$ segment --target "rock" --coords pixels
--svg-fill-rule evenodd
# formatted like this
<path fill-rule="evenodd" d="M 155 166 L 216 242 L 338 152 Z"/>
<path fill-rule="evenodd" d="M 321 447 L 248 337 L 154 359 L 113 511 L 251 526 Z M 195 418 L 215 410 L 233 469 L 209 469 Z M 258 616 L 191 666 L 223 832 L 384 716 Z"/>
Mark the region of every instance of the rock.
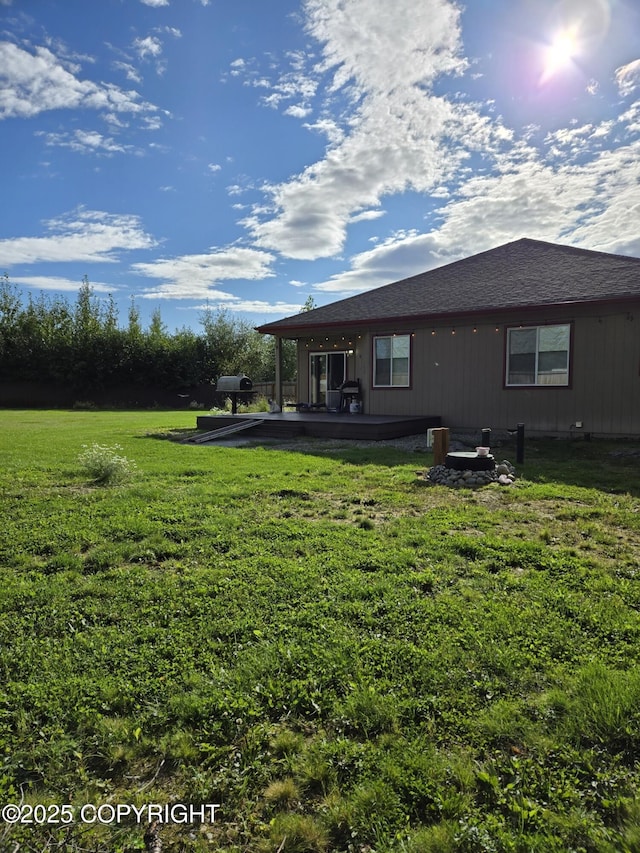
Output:
<path fill-rule="evenodd" d="M 435 485 L 442 485 L 452 488 L 471 488 L 480 487 L 498 482 L 502 485 L 511 485 L 516 478 L 515 469 L 507 460 L 503 460 L 494 470 L 478 471 L 449 469 L 444 465 L 434 466 L 427 471 L 425 477 L 429 482 Z"/>

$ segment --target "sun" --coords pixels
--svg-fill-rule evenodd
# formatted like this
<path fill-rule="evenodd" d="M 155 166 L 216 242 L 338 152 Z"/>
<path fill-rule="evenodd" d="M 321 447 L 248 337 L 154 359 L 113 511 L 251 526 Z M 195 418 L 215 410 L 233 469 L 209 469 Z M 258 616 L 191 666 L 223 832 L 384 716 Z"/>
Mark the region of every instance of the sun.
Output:
<path fill-rule="evenodd" d="M 564 30 L 557 33 L 549 45 L 545 48 L 544 67 L 542 78 L 543 82 L 547 80 L 559 72 L 571 65 L 576 55 L 579 51 L 578 41 L 575 33 L 570 30 Z"/>
<path fill-rule="evenodd" d="M 555 37 L 548 50 L 547 60 L 552 64 L 556 64 L 560 65 L 571 61 L 576 52 L 577 46 L 575 37 L 569 32 L 562 32 Z"/>

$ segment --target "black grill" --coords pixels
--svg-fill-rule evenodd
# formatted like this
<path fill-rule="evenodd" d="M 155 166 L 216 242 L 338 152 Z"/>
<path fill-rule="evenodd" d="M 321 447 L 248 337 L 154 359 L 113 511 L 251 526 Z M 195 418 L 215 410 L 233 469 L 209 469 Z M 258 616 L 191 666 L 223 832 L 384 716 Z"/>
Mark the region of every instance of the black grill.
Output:
<path fill-rule="evenodd" d="M 232 414 L 236 415 L 238 397 L 245 402 L 249 400 L 252 395 L 253 384 L 251 379 L 245 375 L 219 376 L 216 385 L 216 391 L 231 399 L 232 403 Z"/>
<path fill-rule="evenodd" d="M 216 386 L 216 391 L 223 392 L 247 392 L 252 391 L 253 386 L 250 378 L 245 375 L 230 376 L 222 376 L 218 378 Z"/>

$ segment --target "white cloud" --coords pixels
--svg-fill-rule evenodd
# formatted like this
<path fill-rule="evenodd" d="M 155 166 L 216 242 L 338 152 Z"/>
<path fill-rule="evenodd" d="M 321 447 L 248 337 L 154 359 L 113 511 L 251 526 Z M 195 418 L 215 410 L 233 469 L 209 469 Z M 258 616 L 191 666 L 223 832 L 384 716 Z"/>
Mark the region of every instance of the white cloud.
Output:
<path fill-rule="evenodd" d="M 139 294 L 142 299 L 202 299 L 207 301 L 200 306 L 195 306 L 203 309 L 207 306 L 214 309 L 221 308 L 230 308 L 232 303 L 238 299 L 234 294 L 208 286 L 204 283 L 192 282 L 189 286 L 181 287 L 174 283 L 166 282 L 151 288 L 146 288 Z M 188 306 L 190 311 L 194 306 Z"/>
<path fill-rule="evenodd" d="M 636 89 L 640 88 L 640 58 L 621 67 L 616 70 L 616 79 L 621 95 L 626 96 L 633 93 Z"/>
<path fill-rule="evenodd" d="M 430 234 L 420 234 L 415 231 L 396 233 L 371 250 L 360 253 L 352 258 L 350 269 L 336 274 L 326 281 L 315 285 L 314 290 L 347 295 L 368 290 L 423 271 L 441 263 L 435 256 L 438 247 L 435 239 Z"/>
<path fill-rule="evenodd" d="M 261 96 L 260 104 L 277 110 L 283 109 L 284 114 L 303 119 L 312 112 L 311 103 L 317 91 L 319 80 L 317 69 L 306 67 L 312 63 L 313 55 L 300 51 L 290 51 L 285 54 L 286 69 L 278 70 L 275 79 L 271 79 L 258 70 L 256 59 L 238 58 L 231 62 L 229 75 L 222 75 L 225 82 L 229 77 L 242 78 L 244 85 L 254 88 L 268 90 L 268 94 Z M 270 70 L 278 64 L 271 59 Z"/>
<path fill-rule="evenodd" d="M 459 56 L 459 9 L 447 0 L 428 0 L 418 3 L 411 0 L 398 0 L 392 4 L 381 0 L 307 0 L 305 6 L 310 34 L 324 45 L 322 69 L 334 72 L 333 89 L 337 90 L 352 80 L 361 92 L 385 94 L 409 86 L 429 84 L 442 73 L 458 71 L 464 66 Z"/>
<path fill-rule="evenodd" d="M 185 299 L 190 298 L 222 298 L 222 292 L 215 289 L 217 283 L 224 280 L 261 280 L 275 275 L 270 268 L 275 259 L 273 255 L 263 251 L 235 246 L 230 246 L 223 249 L 214 249 L 207 253 L 188 255 L 145 263 L 135 263 L 132 268 L 142 276 L 164 280 L 160 285 L 146 290 L 143 295 L 147 298 L 161 296 L 165 298 Z M 229 293 L 224 298 L 235 299 Z"/>
<path fill-rule="evenodd" d="M 44 223 L 49 235 L 42 237 L 25 237 L 7 238 L 0 240 L 0 267 L 4 268 L 23 263 L 62 262 L 114 262 L 118 260 L 117 252 L 151 248 L 157 244 L 142 228 L 138 217 L 131 215 L 119 215 L 80 208 L 70 213 Z"/>
<path fill-rule="evenodd" d="M 523 127 L 520 137 L 505 125 L 494 104 L 471 104 L 453 94 L 448 101 L 433 94 L 433 85 L 441 75 L 458 72 L 466 66 L 459 54 L 458 8 L 444 0 L 400 0 L 392 5 L 381 0 L 307 0 L 308 32 L 323 45 L 322 59 L 314 71 L 329 78 L 323 119 L 305 124 L 308 129 L 325 133 L 330 141 L 325 156 L 285 182 L 265 186 L 268 203 L 254 206 L 242 221 L 257 245 L 292 258 L 310 260 L 343 252 L 349 224 L 380 215 L 383 198 L 409 190 L 443 200 L 443 206 L 431 216 L 429 233 L 395 234 L 369 251 L 352 256 L 350 268 L 317 285 L 318 290 L 340 293 L 358 292 L 523 236 L 577 244 L 609 251 L 640 254 L 636 212 L 640 210 L 640 144 L 632 138 L 639 128 L 640 108 L 636 105 L 615 120 L 609 118 L 578 125 L 577 120 L 548 134 L 542 142 L 540 127 Z M 617 70 L 620 93 L 629 95 L 640 83 L 640 59 Z M 339 97 L 350 101 L 337 123 Z M 266 100 L 277 106 L 281 99 L 276 89 Z"/>
<path fill-rule="evenodd" d="M 548 147 L 548 156 L 561 162 L 565 165 L 571 162 L 575 162 L 590 150 L 592 138 L 596 132 L 593 125 L 589 124 L 568 128 L 561 128 L 546 135 L 544 142 Z"/>
<path fill-rule="evenodd" d="M 139 150 L 130 145 L 119 143 L 110 137 L 106 137 L 95 131 L 76 130 L 72 133 L 47 133 L 43 131 L 36 131 L 35 135 L 43 137 L 48 146 L 66 147 L 81 153 L 92 153 L 110 156 L 116 153 L 128 153 Z"/>
<path fill-rule="evenodd" d="M 499 157 L 495 172 L 470 178 L 438 213 L 440 222 L 427 233 L 397 233 L 373 249 L 353 256 L 349 268 L 314 286 L 317 291 L 344 294 L 360 292 L 485 250 L 523 236 L 609 252 L 640 256 L 640 234 L 636 225 L 640 218 L 640 140 L 609 151 L 590 150 L 585 158 L 584 138 L 596 139 L 610 131 L 609 122 L 596 127 L 586 126 L 548 136 L 547 143 L 552 148 L 560 142 L 570 148 L 578 144 L 582 159 L 578 165 L 572 156 L 563 166 L 545 158 L 543 153 L 523 141 Z"/>
<path fill-rule="evenodd" d="M 620 116 L 620 124 L 624 126 L 629 134 L 640 134 L 640 101 L 636 101 L 633 105 Z"/>
<path fill-rule="evenodd" d="M 132 46 L 141 62 L 152 62 L 158 75 L 163 75 L 167 69 L 167 61 L 163 58 L 164 45 L 162 40 L 154 35 L 149 35 L 143 38 L 139 37 L 134 40 Z M 155 28 L 155 33 L 166 33 L 176 38 L 181 38 L 182 34 L 179 29 L 171 27 Z"/>
<path fill-rule="evenodd" d="M 0 118 L 30 118 L 42 112 L 57 109 L 92 109 L 105 112 L 142 114 L 157 110 L 154 106 L 141 100 L 137 92 L 123 90 L 108 84 L 99 84 L 77 78 L 77 66 L 66 65 L 46 47 L 36 47 L 34 55 L 10 42 L 0 42 Z"/>
<path fill-rule="evenodd" d="M 299 313 L 304 305 L 300 303 L 288 303 L 280 301 L 272 303 L 260 300 L 246 300 L 228 293 L 216 291 L 206 294 L 207 301 L 198 305 L 189 306 L 183 310 L 196 310 L 200 311 L 211 310 L 229 310 L 234 313 L 245 313 L 284 316 Z"/>
<path fill-rule="evenodd" d="M 309 115 L 312 111 L 310 107 L 306 107 L 302 105 L 292 105 L 285 110 L 283 114 L 296 118 L 304 118 Z"/>
<path fill-rule="evenodd" d="M 336 145 L 344 139 L 344 131 L 333 118 L 323 118 L 311 123 L 306 123 L 302 126 L 310 130 L 325 134 L 330 144 Z"/>
<path fill-rule="evenodd" d="M 453 173 L 461 153 L 448 152 L 440 145 L 439 138 L 455 115 L 444 101 L 418 93 L 405 92 L 401 97 L 371 99 L 360 111 L 356 127 L 340 144 L 330 149 L 323 160 L 306 169 L 301 175 L 284 184 L 267 187 L 272 203 L 269 219 L 255 213 L 244 220 L 259 245 L 293 258 L 310 259 L 339 254 L 343 248 L 347 227 L 352 218 L 364 210 L 377 207 L 384 195 L 411 189 L 425 191 Z"/>
<path fill-rule="evenodd" d="M 164 7 L 169 6 L 169 0 L 141 0 L 142 4 L 152 7 Z"/>
<path fill-rule="evenodd" d="M 301 312 L 303 305 L 300 303 L 288 303 L 280 301 L 271 303 L 261 300 L 236 299 L 231 303 L 221 307 L 228 307 L 234 312 L 246 312 L 254 314 L 285 316 Z"/>
<path fill-rule="evenodd" d="M 469 145 L 497 147 L 499 140 L 498 124 L 482 123 L 478 116 L 433 95 L 429 90 L 439 75 L 461 71 L 465 66 L 459 55 L 459 9 L 445 0 L 427 0 L 418 4 L 411 0 L 390 4 L 384 0 L 309 0 L 305 5 L 309 33 L 323 45 L 323 56 L 314 73 L 329 76 L 327 96 L 334 99 L 341 90 L 353 103 L 340 131 L 332 121 L 310 123 L 308 127 L 330 133 L 331 145 L 324 158 L 287 182 L 266 187 L 271 204 L 267 212 L 254 210 L 243 222 L 258 245 L 294 258 L 309 260 L 342 252 L 349 223 L 363 211 L 378 207 L 383 196 L 411 189 L 424 191 L 442 183 L 465 155 L 458 141 L 463 136 Z M 264 102 L 277 106 L 288 93 L 284 76 Z M 441 144 L 445 134 L 453 138 L 449 147 Z"/>
<path fill-rule="evenodd" d="M 138 84 L 142 82 L 142 77 L 137 69 L 129 63 L 121 61 L 117 61 L 113 63 L 115 69 L 123 71 L 129 81 L 130 80 Z"/>
<path fill-rule="evenodd" d="M 12 283 L 45 291 L 47 290 L 67 292 L 77 292 L 81 286 L 81 282 L 61 277 L 51 276 L 19 276 L 10 278 Z M 120 288 L 104 283 L 91 281 L 90 284 L 93 291 L 103 293 L 111 293 L 116 291 Z"/>
<path fill-rule="evenodd" d="M 385 212 L 381 210 L 365 210 L 358 214 L 353 215 L 350 220 L 350 224 L 352 224 L 363 221 L 371 221 L 380 218 L 385 215 Z"/>
<path fill-rule="evenodd" d="M 574 242 L 585 247 L 610 252 L 640 256 L 640 235 L 637 224 L 640 219 L 640 140 L 613 151 L 604 151 L 591 163 L 585 167 L 586 176 L 591 180 L 594 190 L 589 202 L 591 210 L 589 216 L 577 216 L 571 237 Z"/>
<path fill-rule="evenodd" d="M 299 58 L 295 58 L 296 67 L 294 71 L 282 73 L 276 83 L 270 83 L 261 77 L 251 79 L 251 84 L 259 88 L 270 88 L 272 93 L 261 98 L 264 105 L 277 109 L 285 102 L 301 99 L 299 104 L 289 106 L 285 112 L 291 115 L 295 114 L 289 111 L 294 108 L 298 109 L 300 117 L 306 117 L 311 111 L 310 102 L 316 94 L 318 82 L 313 76 L 304 73 L 298 68 Z"/>
<path fill-rule="evenodd" d="M 612 150 L 599 150 L 600 131 L 609 133 L 607 122 L 589 131 L 596 144 L 577 161 L 556 164 L 545 158 L 545 152 L 521 143 L 498 159 L 498 169 L 492 174 L 476 176 L 467 181 L 455 198 L 440 212 L 444 223 L 433 233 L 441 252 L 470 254 L 521 236 L 553 241 L 571 242 L 584 247 L 604 251 L 640 254 L 640 236 L 634 211 L 640 211 L 640 142 L 636 140 Z"/>
<path fill-rule="evenodd" d="M 150 131 L 159 130 L 162 126 L 162 122 L 158 114 L 153 116 L 147 116 L 143 117 L 141 127 L 142 125 L 142 129 Z M 158 68 L 158 73 L 162 73 L 162 69 Z"/>
<path fill-rule="evenodd" d="M 144 38 L 136 38 L 133 43 L 133 46 L 137 53 L 140 59 L 155 58 L 161 55 L 162 51 L 162 42 L 157 38 L 153 36 L 148 36 Z"/>

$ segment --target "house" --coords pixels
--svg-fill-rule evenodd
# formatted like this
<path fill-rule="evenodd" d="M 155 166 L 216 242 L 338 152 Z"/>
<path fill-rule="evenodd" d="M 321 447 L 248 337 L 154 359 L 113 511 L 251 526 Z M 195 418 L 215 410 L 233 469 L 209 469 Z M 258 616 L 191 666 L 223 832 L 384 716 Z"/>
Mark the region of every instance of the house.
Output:
<path fill-rule="evenodd" d="M 306 312 L 260 326 L 259 332 L 298 341 L 298 400 L 321 404 L 347 379 L 361 381 L 363 412 L 374 415 L 440 415 L 443 425 L 461 429 L 511 429 L 521 421 L 529 431 L 565 435 L 577 430 L 604 435 L 640 436 L 640 258 L 615 255 L 528 239 L 520 239 L 479 254 Z"/>

